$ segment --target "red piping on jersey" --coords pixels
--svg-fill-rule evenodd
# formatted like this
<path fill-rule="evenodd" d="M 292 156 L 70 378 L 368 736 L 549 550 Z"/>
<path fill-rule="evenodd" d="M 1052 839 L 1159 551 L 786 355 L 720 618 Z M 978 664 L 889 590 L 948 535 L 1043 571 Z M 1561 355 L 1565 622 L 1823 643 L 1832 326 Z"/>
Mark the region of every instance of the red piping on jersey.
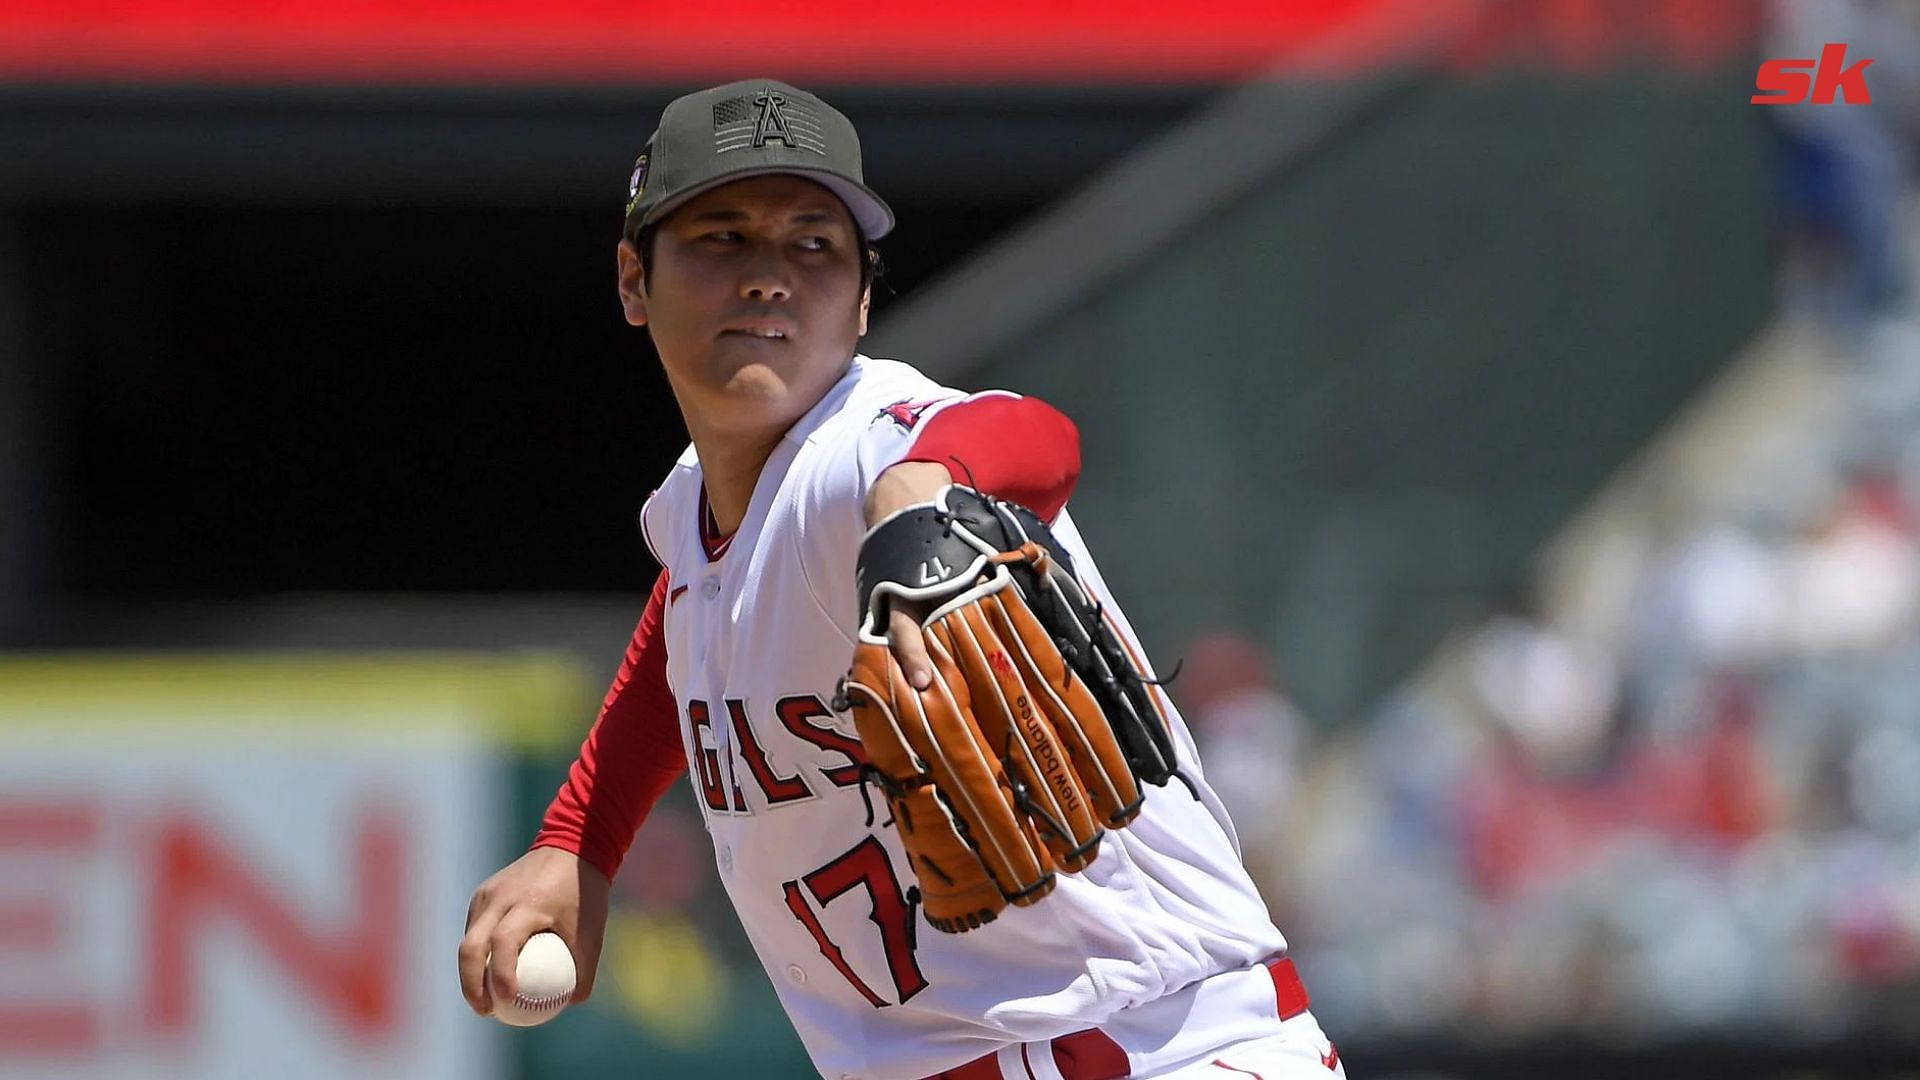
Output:
<path fill-rule="evenodd" d="M 698 504 L 700 537 L 703 551 L 708 562 L 715 562 L 725 555 L 737 531 L 724 534 L 720 533 L 709 503 L 704 484 L 700 490 Z"/>

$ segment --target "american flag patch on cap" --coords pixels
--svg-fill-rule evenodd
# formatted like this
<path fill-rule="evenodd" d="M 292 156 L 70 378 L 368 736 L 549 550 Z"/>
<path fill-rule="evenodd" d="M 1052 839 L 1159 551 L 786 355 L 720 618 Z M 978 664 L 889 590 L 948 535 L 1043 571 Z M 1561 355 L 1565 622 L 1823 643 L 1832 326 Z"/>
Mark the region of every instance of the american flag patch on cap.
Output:
<path fill-rule="evenodd" d="M 715 149 L 718 154 L 744 149 L 759 149 L 772 142 L 826 156 L 826 146 L 818 119 L 806 103 L 787 99 L 786 95 L 770 90 L 721 100 L 712 106 Z"/>

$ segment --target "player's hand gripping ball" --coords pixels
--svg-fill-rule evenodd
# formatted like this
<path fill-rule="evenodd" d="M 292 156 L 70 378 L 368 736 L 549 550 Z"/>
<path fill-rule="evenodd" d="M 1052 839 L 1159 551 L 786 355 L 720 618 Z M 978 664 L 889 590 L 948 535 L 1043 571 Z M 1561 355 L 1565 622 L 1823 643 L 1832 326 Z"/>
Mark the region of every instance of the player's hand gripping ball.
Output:
<path fill-rule="evenodd" d="M 489 967 L 487 989 L 492 1001 L 494 1018 L 508 1025 L 526 1027 L 542 1024 L 556 1016 L 570 1001 L 576 986 L 576 969 L 574 960 L 562 938 L 552 932 L 542 932 L 531 937 L 521 951 L 516 968 L 518 992 L 512 999 L 503 998 L 494 988 Z"/>

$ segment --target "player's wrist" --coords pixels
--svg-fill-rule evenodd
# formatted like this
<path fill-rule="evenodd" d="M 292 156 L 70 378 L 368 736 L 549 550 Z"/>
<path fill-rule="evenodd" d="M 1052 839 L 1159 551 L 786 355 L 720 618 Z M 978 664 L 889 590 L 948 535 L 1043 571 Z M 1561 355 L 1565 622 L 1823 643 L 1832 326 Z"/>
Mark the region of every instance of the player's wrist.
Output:
<path fill-rule="evenodd" d="M 566 860 L 588 867 L 610 882 L 620 866 L 624 854 L 613 845 L 588 834 L 572 835 L 543 832 L 529 846 L 527 854 L 543 860 Z"/>
<path fill-rule="evenodd" d="M 881 473 L 869 490 L 865 503 L 866 524 L 871 527 L 907 507 L 936 501 L 941 491 L 954 481 L 945 465 L 930 462 L 910 461 L 896 464 Z"/>

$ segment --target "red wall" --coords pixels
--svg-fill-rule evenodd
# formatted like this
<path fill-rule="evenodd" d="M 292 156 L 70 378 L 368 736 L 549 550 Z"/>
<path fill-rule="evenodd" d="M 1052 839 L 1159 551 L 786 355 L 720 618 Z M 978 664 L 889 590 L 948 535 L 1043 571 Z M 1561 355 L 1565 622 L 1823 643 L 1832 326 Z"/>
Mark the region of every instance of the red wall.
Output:
<path fill-rule="evenodd" d="M 42 82 L 203 81 L 253 83 L 421 83 L 480 82 L 681 84 L 765 74 L 831 83 L 1212 82 L 1246 78 L 1279 64 L 1311 74 L 1367 70 L 1477 22 L 1453 56 L 1475 69 L 1523 55 L 1578 69 L 1631 52 L 1691 67 L 1717 60 L 1748 42 L 1760 5 L 1748 0 L 1520 0 L 1483 19 L 1481 0 L 962 0 L 877 4 L 869 0 L 742 0 L 729 4 L 642 0 L 0 0 L 0 80 Z"/>

